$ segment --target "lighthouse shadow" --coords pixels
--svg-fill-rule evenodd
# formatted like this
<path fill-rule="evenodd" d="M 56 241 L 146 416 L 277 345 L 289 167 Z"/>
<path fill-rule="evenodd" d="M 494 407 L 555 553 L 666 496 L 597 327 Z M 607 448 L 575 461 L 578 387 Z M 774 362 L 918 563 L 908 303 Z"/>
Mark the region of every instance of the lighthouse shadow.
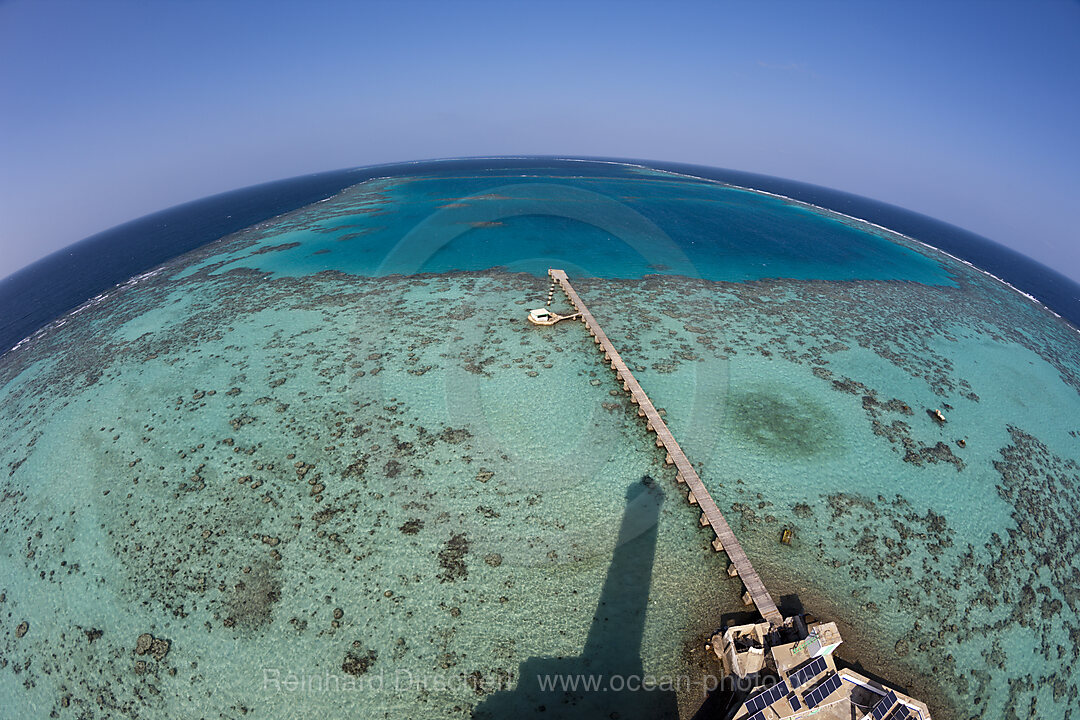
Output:
<path fill-rule="evenodd" d="M 531 657 L 520 665 L 515 688 L 490 695 L 474 709 L 473 718 L 480 720 L 500 718 L 617 718 L 621 720 L 677 718 L 676 694 L 672 690 L 650 685 L 643 676 L 641 648 L 656 542 L 658 516 L 664 497 L 651 478 L 646 477 L 629 488 L 617 543 L 582 654 L 574 657 Z"/>

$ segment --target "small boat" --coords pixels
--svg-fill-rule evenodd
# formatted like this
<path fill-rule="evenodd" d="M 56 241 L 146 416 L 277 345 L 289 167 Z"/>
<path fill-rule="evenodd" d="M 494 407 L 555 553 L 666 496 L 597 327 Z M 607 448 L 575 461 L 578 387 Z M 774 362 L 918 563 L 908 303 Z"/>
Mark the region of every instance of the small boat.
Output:
<path fill-rule="evenodd" d="M 783 544 L 791 544 L 793 536 L 793 531 L 789 528 L 783 529 L 780 542 Z"/>
<path fill-rule="evenodd" d="M 540 308 L 529 311 L 528 320 L 534 324 L 548 326 L 553 325 L 562 320 L 580 318 L 580 313 L 565 316 L 554 313 L 545 308 Z"/>

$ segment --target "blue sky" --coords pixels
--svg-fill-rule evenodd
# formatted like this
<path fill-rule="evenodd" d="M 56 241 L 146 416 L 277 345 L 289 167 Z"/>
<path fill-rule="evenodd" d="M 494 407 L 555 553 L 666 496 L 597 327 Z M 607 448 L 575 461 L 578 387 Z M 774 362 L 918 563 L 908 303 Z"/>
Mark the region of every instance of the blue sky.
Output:
<path fill-rule="evenodd" d="M 991 237 L 1080 280 L 1080 234 L 1074 229 L 1080 178 L 1080 3 L 1063 1 L 745 2 L 306 2 L 203 0 L 149 2 L 0 0 L 0 276 L 81 238 L 158 209 L 237 187 L 321 170 L 424 158 L 504 154 L 600 155 L 689 162 L 777 175 L 841 189 L 916 210 Z"/>

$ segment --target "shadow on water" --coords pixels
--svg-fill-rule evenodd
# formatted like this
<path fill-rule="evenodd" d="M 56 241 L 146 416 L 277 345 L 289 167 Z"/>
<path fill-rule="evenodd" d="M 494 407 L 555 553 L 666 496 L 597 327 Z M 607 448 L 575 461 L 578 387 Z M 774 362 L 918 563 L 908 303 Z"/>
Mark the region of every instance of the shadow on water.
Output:
<path fill-rule="evenodd" d="M 778 603 L 778 608 L 784 617 L 801 616 L 806 614 L 807 612 L 799 595 L 793 593 L 781 596 Z"/>
<path fill-rule="evenodd" d="M 539 657 L 526 659 L 519 668 L 516 687 L 493 694 L 475 708 L 473 715 L 477 720 L 500 718 L 597 718 L 616 717 L 622 720 L 677 717 L 677 699 L 674 690 L 658 687 L 642 688 L 643 669 L 641 649 L 657 535 L 657 522 L 664 495 L 651 478 L 646 477 L 629 488 L 617 543 L 582 654 L 575 657 Z"/>

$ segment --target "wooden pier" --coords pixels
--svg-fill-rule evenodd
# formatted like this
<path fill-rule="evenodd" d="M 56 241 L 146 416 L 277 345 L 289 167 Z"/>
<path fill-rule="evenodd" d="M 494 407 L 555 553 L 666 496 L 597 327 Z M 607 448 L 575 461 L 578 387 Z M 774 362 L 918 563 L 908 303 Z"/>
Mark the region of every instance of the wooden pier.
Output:
<path fill-rule="evenodd" d="M 619 380 L 631 397 L 631 402 L 638 406 L 638 416 L 646 419 L 647 430 L 656 434 L 656 445 L 667 450 L 666 462 L 677 467 L 677 481 L 688 486 L 688 502 L 696 505 L 701 509 L 700 524 L 710 526 L 715 534 L 713 550 L 726 552 L 731 563 L 728 574 L 739 577 L 744 587 L 743 600 L 748 605 L 753 604 L 765 620 L 775 626 L 783 624 L 783 618 L 727 522 L 704 486 L 698 475 L 654 406 L 602 329 L 569 282 L 565 271 L 551 268 L 548 273 L 554 282 L 558 283 L 575 308 Z"/>

